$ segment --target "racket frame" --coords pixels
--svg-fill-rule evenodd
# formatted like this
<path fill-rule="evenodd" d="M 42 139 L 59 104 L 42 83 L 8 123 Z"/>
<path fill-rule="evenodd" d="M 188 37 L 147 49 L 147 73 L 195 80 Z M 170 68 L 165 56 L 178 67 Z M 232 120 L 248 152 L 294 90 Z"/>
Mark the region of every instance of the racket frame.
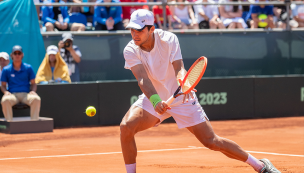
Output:
<path fill-rule="evenodd" d="M 181 95 L 184 95 L 189 93 L 194 89 L 201 79 L 203 75 L 205 72 L 207 65 L 207 58 L 203 56 L 201 57 L 194 62 L 186 74 L 183 80 L 184 81 L 179 80 L 180 84 L 180 85 L 174 93 L 166 102 L 166 103 L 169 107 L 171 104 L 175 99 L 176 98 Z M 188 76 L 197 63 L 199 63 L 203 58 L 205 62 L 205 64 L 201 73 L 200 74 L 200 75 L 195 82 L 188 90 L 184 92 L 180 92 L 183 86 L 183 85 L 186 81 Z"/>

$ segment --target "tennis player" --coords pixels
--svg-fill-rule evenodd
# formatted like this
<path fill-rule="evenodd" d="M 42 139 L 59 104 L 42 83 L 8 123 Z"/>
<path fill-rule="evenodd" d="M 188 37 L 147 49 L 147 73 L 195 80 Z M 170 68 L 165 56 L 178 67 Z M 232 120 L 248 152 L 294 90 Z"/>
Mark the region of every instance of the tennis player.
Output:
<path fill-rule="evenodd" d="M 175 120 L 179 128 L 186 128 L 206 147 L 212 150 L 221 152 L 230 158 L 236 159 L 249 164 L 259 173 L 281 173 L 271 163 L 268 159 L 257 159 L 245 151 L 233 141 L 220 137 L 215 134 L 205 113 L 198 101 L 194 91 L 183 97 L 177 97 L 169 107 L 165 102 L 175 91 L 178 86 L 177 79 L 182 79 L 186 71 L 184 68 L 179 42 L 177 36 L 170 32 L 164 31 L 160 29 L 155 29 L 153 13 L 147 10 L 140 9 L 133 12 L 127 28 L 131 29 L 132 40 L 128 43 L 124 50 L 125 68 L 130 69 L 136 78 L 139 86 L 143 93 L 131 107 L 124 117 L 120 125 L 121 133 L 121 145 L 127 173 L 136 173 L 136 162 L 137 150 L 134 136 L 137 132 L 145 130 L 158 125 L 164 120 L 172 116 Z"/>

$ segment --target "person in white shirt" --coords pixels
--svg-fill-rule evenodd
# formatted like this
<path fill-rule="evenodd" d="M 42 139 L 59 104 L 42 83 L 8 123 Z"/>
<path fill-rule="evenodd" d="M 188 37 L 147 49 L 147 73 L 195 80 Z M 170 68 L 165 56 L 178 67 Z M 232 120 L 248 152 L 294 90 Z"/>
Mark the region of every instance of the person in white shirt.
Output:
<path fill-rule="evenodd" d="M 294 19 L 298 24 L 297 28 L 298 27 L 304 27 L 304 5 L 296 4 L 298 5 L 292 4 L 291 9 L 292 7 L 292 12 Z M 298 1 L 302 1 L 300 0 L 295 0 Z"/>
<path fill-rule="evenodd" d="M 242 17 L 242 7 L 241 5 L 237 6 L 229 5 L 222 5 L 219 7 L 219 11 L 221 16 L 221 21 L 222 19 L 224 26 L 229 28 L 227 29 L 243 29 L 248 27 L 243 18 Z M 232 2 L 238 2 L 238 0 L 220 0 L 219 3 Z"/>
<path fill-rule="evenodd" d="M 194 5 L 195 15 L 196 18 L 199 24 L 199 28 L 202 29 L 221 29 L 225 29 L 225 27 L 219 17 L 219 13 L 218 8 L 216 5 Z M 209 2 L 211 3 L 215 1 L 210 0 L 199 0 L 195 2 L 197 3 L 204 2 Z"/>
<path fill-rule="evenodd" d="M 183 79 L 186 71 L 184 68 L 179 42 L 177 36 L 170 32 L 159 29 L 155 29 L 153 13 L 147 10 L 139 9 L 132 13 L 130 22 L 126 27 L 131 29 L 132 40 L 128 43 L 123 52 L 125 60 L 125 68 L 131 70 L 138 82 L 138 84 L 143 93 L 125 115 L 120 125 L 120 135 L 121 145 L 127 173 L 136 173 L 136 162 L 137 150 L 134 136 L 136 133 L 158 125 L 164 120 L 172 116 L 175 120 L 179 128 L 187 128 L 203 145 L 212 150 L 219 151 L 229 157 L 248 163 L 258 172 L 279 173 L 267 159 L 258 160 L 246 152 L 233 141 L 220 137 L 215 134 L 209 121 L 194 92 L 194 91 L 182 97 L 176 97 L 170 108 L 165 102 L 175 91 L 178 86 L 177 79 Z"/>
<path fill-rule="evenodd" d="M 3 68 L 9 64 L 10 62 L 8 53 L 4 52 L 0 52 L 0 80 L 1 78 Z"/>
<path fill-rule="evenodd" d="M 176 29 L 199 29 L 197 22 L 194 16 L 194 12 L 193 11 L 192 6 L 188 5 L 176 5 L 171 8 L 172 14 L 173 20 L 174 18 L 173 28 Z M 177 0 L 177 2 L 187 2 L 189 1 L 181 0 Z"/>

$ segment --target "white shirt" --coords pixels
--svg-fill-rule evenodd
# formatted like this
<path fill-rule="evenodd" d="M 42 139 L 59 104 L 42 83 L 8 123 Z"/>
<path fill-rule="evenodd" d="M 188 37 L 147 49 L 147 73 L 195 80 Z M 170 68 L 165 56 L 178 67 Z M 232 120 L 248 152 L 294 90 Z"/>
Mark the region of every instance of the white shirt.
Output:
<path fill-rule="evenodd" d="M 174 69 L 172 63 L 173 62 L 182 58 L 180 47 L 177 36 L 170 32 L 164 31 L 160 29 L 155 29 L 154 34 L 155 38 L 155 42 L 154 47 L 150 52 L 142 51 L 139 46 L 135 45 L 133 40 L 128 43 L 124 50 L 125 66 L 126 69 L 130 69 L 134 66 L 142 63 L 148 75 L 148 76 L 157 92 L 162 100 L 167 100 L 175 91 L 178 87 Z"/>
<path fill-rule="evenodd" d="M 225 12 L 233 12 L 233 5 L 224 5 Z M 230 2 L 232 1 L 226 0 L 219 0 L 219 3 L 223 3 Z M 242 6 L 240 4 L 238 7 L 239 10 L 242 10 Z"/>
<path fill-rule="evenodd" d="M 199 24 L 201 21 L 205 21 L 205 17 L 204 19 L 199 13 L 202 12 L 206 13 L 204 14 L 207 15 L 209 19 L 211 19 L 215 16 L 213 15 L 218 15 L 219 17 L 219 13 L 218 8 L 216 5 L 205 5 L 207 6 L 201 5 L 194 5 L 195 16 Z M 198 3 L 202 2 L 202 0 L 198 0 L 198 1 L 195 2 Z M 209 0 L 207 1 L 213 3 L 215 1 Z"/>
<path fill-rule="evenodd" d="M 225 12 L 233 12 L 233 5 L 224 5 L 224 8 Z M 219 3 L 231 2 L 229 0 L 219 0 Z M 242 6 L 240 4 L 238 7 L 238 10 L 242 10 Z M 223 21 L 227 18 L 222 17 L 221 18 Z"/>
<path fill-rule="evenodd" d="M 297 5 L 291 4 L 294 5 L 290 7 L 292 7 L 292 10 L 293 16 L 297 16 L 302 19 L 304 19 L 304 5 Z"/>

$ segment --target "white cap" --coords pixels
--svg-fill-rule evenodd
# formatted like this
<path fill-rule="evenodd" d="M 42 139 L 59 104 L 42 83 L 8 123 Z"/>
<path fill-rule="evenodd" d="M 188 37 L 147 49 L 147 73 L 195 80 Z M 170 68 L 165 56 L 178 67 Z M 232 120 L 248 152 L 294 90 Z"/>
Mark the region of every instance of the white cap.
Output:
<path fill-rule="evenodd" d="M 131 14 L 131 18 L 129 23 L 126 28 L 129 28 L 139 30 L 143 29 L 146 25 L 154 25 L 154 17 L 152 12 L 144 9 L 138 9 Z"/>
<path fill-rule="evenodd" d="M 4 58 L 5 60 L 9 60 L 9 56 L 8 53 L 4 52 L 0 52 L 0 58 Z"/>
<path fill-rule="evenodd" d="M 57 46 L 53 45 L 51 45 L 47 47 L 47 53 L 48 55 L 53 54 L 55 54 L 56 55 L 58 51 L 58 50 Z"/>

